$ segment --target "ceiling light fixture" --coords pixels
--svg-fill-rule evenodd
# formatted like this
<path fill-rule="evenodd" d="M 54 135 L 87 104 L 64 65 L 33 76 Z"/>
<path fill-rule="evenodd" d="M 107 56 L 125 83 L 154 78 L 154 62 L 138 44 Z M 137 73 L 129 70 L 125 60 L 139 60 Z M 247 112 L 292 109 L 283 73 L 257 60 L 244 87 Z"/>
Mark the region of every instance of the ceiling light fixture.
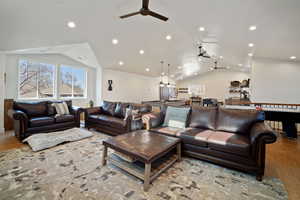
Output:
<path fill-rule="evenodd" d="M 244 65 L 242 64 L 238 64 L 238 66 L 242 67 Z"/>
<path fill-rule="evenodd" d="M 142 55 L 145 53 L 144 50 L 140 50 L 139 53 Z"/>
<path fill-rule="evenodd" d="M 203 60 L 199 57 L 198 60 L 200 62 Z"/>
<path fill-rule="evenodd" d="M 220 59 L 223 59 L 223 56 L 219 56 Z"/>
<path fill-rule="evenodd" d="M 182 66 L 179 66 L 176 68 L 181 69 L 182 69 Z"/>
<path fill-rule="evenodd" d="M 250 29 L 248 30 L 253 31 L 257 29 L 257 27 L 253 25 L 248 28 Z"/>
<path fill-rule="evenodd" d="M 199 31 L 201 32 L 205 31 L 205 27 L 199 27 Z"/>
<path fill-rule="evenodd" d="M 68 27 L 71 28 L 75 28 L 76 26 L 75 22 L 71 21 L 67 23 Z"/>
<path fill-rule="evenodd" d="M 114 39 L 111 41 L 113 42 L 111 43 L 115 45 L 118 44 L 119 40 L 118 42 L 118 39 Z"/>
<path fill-rule="evenodd" d="M 167 35 L 166 38 L 167 40 L 171 40 L 172 38 L 172 36 L 171 35 Z"/>
<path fill-rule="evenodd" d="M 250 47 L 254 47 L 254 44 L 253 43 L 249 43 L 248 46 Z"/>
<path fill-rule="evenodd" d="M 250 57 L 253 57 L 253 54 L 252 53 L 248 53 L 249 58 Z"/>
<path fill-rule="evenodd" d="M 163 78 L 163 77 L 165 73 L 163 71 L 163 67 L 164 61 L 159 62 L 161 63 L 161 69 L 162 73 L 161 71 L 162 76 L 160 77 L 160 81 L 159 85 L 160 87 L 164 87 Z"/>
<path fill-rule="evenodd" d="M 148 68 L 144 69 L 148 72 L 151 70 Z"/>
<path fill-rule="evenodd" d="M 296 58 L 296 56 L 291 56 L 290 58 L 291 60 L 295 60 Z"/>
<path fill-rule="evenodd" d="M 119 63 L 120 66 L 123 66 L 124 64 L 123 60 L 122 62 L 121 60 Z"/>

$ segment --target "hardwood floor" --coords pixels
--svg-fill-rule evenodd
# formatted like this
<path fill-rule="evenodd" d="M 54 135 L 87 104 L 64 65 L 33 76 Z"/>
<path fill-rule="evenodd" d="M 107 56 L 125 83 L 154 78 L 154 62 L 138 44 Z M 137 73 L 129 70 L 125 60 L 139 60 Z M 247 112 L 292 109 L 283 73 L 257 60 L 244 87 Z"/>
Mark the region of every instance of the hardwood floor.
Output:
<path fill-rule="evenodd" d="M 269 176 L 276 177 L 282 180 L 289 194 L 289 200 L 300 200 L 300 189 L 299 191 L 300 185 L 300 137 L 296 140 L 291 140 L 284 137 L 280 137 L 278 141 L 275 143 L 267 146 L 266 167 L 265 176 Z M 3 151 L 11 149 L 19 148 L 26 145 L 21 143 L 13 136 L 13 132 L 6 132 L 4 135 L 0 135 L 0 151 Z"/>

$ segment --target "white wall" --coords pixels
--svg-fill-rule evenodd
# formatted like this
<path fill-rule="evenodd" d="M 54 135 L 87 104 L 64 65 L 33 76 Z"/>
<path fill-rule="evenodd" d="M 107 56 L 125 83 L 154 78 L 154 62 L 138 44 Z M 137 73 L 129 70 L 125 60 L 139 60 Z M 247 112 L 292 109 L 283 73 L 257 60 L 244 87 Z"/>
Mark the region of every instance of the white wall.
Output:
<path fill-rule="evenodd" d="M 291 62 L 276 60 L 264 59 L 260 58 L 254 60 L 252 72 L 252 96 L 251 100 L 254 102 L 260 102 L 281 103 L 300 104 L 300 62 Z"/>
<path fill-rule="evenodd" d="M 177 87 L 180 88 L 187 88 L 192 85 L 205 85 L 205 93 L 202 98 L 216 98 L 220 101 L 224 101 L 229 95 L 229 91 L 228 89 L 230 85 L 230 82 L 236 80 L 241 81 L 250 78 L 249 74 L 241 72 L 226 71 L 222 71 L 221 70 L 217 71 L 209 72 L 208 73 L 180 81 L 177 83 Z M 186 95 L 182 95 L 177 98 L 187 98 L 190 96 Z"/>
<path fill-rule="evenodd" d="M 5 94 L 5 98 L 12 99 L 17 99 L 18 95 L 18 63 L 20 59 L 25 59 L 38 62 L 41 62 L 58 65 L 61 64 L 77 67 L 84 67 L 87 71 L 87 98 L 78 100 L 79 99 L 73 100 L 73 104 L 79 106 L 83 106 L 83 107 L 87 106 L 88 102 L 91 100 L 95 101 L 96 97 L 96 69 L 84 65 L 65 56 L 61 55 L 55 55 L 51 54 L 45 55 L 40 55 L 37 54 L 33 55 L 7 55 L 6 60 L 6 66 L 5 68 L 7 76 L 6 81 L 7 79 Z"/>
<path fill-rule="evenodd" d="M 4 54 L 0 52 L 0 133 L 3 133 L 4 131 L 4 92 L 5 94 L 4 87 L 4 71 L 5 63 L 5 56 Z"/>
<path fill-rule="evenodd" d="M 103 72 L 103 81 L 102 96 L 103 100 L 113 101 L 130 102 L 140 103 L 142 101 L 146 101 L 159 100 L 159 79 L 157 78 L 148 77 L 131 73 L 123 72 L 112 70 L 105 69 Z M 113 89 L 112 91 L 108 91 L 108 80 L 114 80 L 112 85 Z"/>

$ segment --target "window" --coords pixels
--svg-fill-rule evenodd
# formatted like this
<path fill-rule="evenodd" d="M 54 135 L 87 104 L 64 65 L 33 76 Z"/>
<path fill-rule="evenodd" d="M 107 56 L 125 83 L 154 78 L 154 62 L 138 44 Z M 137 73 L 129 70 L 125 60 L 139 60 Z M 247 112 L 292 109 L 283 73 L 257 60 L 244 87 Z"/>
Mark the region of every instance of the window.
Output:
<path fill-rule="evenodd" d="M 42 63 L 36 62 L 32 62 L 25 60 L 19 60 L 19 76 L 18 95 L 20 99 L 46 99 L 59 97 L 62 98 L 85 98 L 87 93 L 86 84 L 86 77 L 87 73 L 84 68 L 78 68 L 67 66 L 61 65 L 60 67 L 56 67 L 56 65 Z"/>
<path fill-rule="evenodd" d="M 54 93 L 55 71 L 55 66 L 50 64 L 38 63 L 29 62 L 24 60 L 20 60 L 19 65 L 19 98 L 24 99 L 31 99 L 48 98 L 52 98 L 54 97 Z"/>
<path fill-rule="evenodd" d="M 84 69 L 80 68 L 75 68 L 67 66 L 62 65 L 60 68 L 60 80 L 59 89 L 60 97 L 67 98 L 76 98 L 85 97 L 86 95 L 86 72 Z"/>

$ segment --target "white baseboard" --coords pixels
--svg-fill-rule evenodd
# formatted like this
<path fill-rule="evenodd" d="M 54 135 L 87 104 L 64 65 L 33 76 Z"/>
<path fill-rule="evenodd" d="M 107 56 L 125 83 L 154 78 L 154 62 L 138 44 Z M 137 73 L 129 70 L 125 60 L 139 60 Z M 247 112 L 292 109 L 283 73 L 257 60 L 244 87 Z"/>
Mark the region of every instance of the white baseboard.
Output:
<path fill-rule="evenodd" d="M 0 128 L 0 132 L 1 134 L 5 132 L 5 129 L 4 128 Z"/>

